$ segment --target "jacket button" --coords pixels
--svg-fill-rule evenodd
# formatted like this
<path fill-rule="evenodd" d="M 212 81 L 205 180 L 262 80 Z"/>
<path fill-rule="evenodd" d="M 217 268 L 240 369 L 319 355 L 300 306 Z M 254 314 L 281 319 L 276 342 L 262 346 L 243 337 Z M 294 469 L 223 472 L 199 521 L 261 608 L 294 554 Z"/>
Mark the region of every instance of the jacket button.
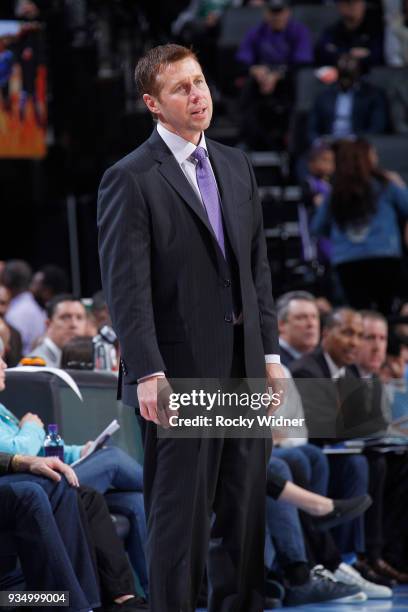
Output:
<path fill-rule="evenodd" d="M 231 286 L 231 281 L 228 279 L 224 279 L 223 284 L 225 288 L 227 288 Z"/>
<path fill-rule="evenodd" d="M 228 313 L 226 314 L 225 314 L 224 318 L 225 322 L 230 323 L 232 322 L 233 318 L 232 319 L 232 314 Z"/>

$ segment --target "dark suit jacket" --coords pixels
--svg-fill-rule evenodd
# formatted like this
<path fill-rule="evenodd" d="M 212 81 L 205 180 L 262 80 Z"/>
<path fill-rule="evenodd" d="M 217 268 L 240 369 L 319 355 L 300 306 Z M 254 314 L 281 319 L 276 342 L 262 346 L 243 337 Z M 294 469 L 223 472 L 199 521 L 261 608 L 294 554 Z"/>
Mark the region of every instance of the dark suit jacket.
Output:
<path fill-rule="evenodd" d="M 388 112 L 386 99 L 384 93 L 378 88 L 362 81 L 356 87 L 354 94 L 354 102 L 352 112 L 352 128 L 354 134 L 382 134 L 388 129 Z M 309 117 L 309 135 L 310 143 L 319 137 L 332 134 L 333 127 L 335 116 L 335 106 L 337 97 L 339 90 L 337 84 L 330 86 L 319 94 L 315 102 Z"/>
<path fill-rule="evenodd" d="M 253 172 L 246 156 L 242 151 L 207 140 L 208 152 L 220 191 L 225 230 L 230 256 L 227 264 L 218 246 L 202 204 L 187 180 L 172 153 L 155 130 L 148 141 L 106 171 L 101 183 L 98 204 L 99 247 L 103 287 L 115 329 L 120 342 L 125 403 L 134 404 L 136 396 L 135 384 L 139 378 L 164 369 L 168 376 L 177 378 L 228 377 L 231 370 L 233 346 L 233 331 L 232 316 L 235 293 L 240 293 L 243 317 L 246 375 L 252 377 L 263 377 L 265 372 L 264 353 L 279 353 L 275 316 L 260 204 Z"/>
<path fill-rule="evenodd" d="M 369 436 L 384 430 L 384 420 L 381 409 L 381 403 L 378 398 L 378 391 L 376 383 L 372 386 L 355 375 L 355 370 L 346 367 L 346 375 L 337 381 L 333 381 L 325 358 L 322 349 L 318 348 L 313 352 L 292 363 L 290 369 L 297 383 L 301 396 L 307 424 L 310 436 L 317 443 L 333 443 L 338 440 Z"/>

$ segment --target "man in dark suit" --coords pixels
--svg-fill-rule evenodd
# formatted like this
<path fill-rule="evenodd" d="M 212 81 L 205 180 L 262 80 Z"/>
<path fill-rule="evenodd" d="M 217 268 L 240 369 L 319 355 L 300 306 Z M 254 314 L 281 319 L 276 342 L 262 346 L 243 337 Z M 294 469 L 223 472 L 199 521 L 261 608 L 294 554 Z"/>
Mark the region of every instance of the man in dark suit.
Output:
<path fill-rule="evenodd" d="M 317 444 L 329 443 L 333 444 L 342 439 L 364 434 L 371 423 L 365 392 L 365 385 L 358 380 L 350 369 L 357 359 L 363 336 L 363 325 L 361 315 L 348 308 L 339 308 L 327 316 L 323 324 L 321 347 L 291 364 L 290 369 L 298 385 L 310 435 Z M 369 484 L 369 467 L 366 457 L 362 455 L 340 455 L 329 455 L 330 471 L 329 494 L 347 498 L 356 495 L 367 495 Z M 336 529 L 336 541 L 342 553 L 363 552 L 365 548 L 363 519 L 361 517 Z"/>
<path fill-rule="evenodd" d="M 122 353 L 123 400 L 130 405 L 140 404 L 145 453 L 144 472 L 146 509 L 148 520 L 148 553 L 151 612 L 189 612 L 194 611 L 206 561 L 212 512 L 211 543 L 208 558 L 210 612 L 261 612 L 262 608 L 266 465 L 271 450 L 266 439 L 175 439 L 158 437 L 157 424 L 167 423 L 166 411 L 158 408 L 157 394 L 158 378 L 165 379 L 250 377 L 267 379 L 274 391 L 281 390 L 278 380 L 284 377 L 279 361 L 279 348 L 261 211 L 253 171 L 244 153 L 205 139 L 204 132 L 211 122 L 212 100 L 200 66 L 193 52 L 177 45 L 163 45 L 150 50 L 136 66 L 136 80 L 146 106 L 157 121 L 157 128 L 146 142 L 107 171 L 100 186 L 98 214 L 100 254 L 103 287 Z"/>
<path fill-rule="evenodd" d="M 280 296 L 276 303 L 277 314 L 279 330 L 279 339 L 281 363 L 288 368 L 292 362 L 315 349 L 319 343 L 320 327 L 319 311 L 318 310 L 315 297 L 311 293 L 304 291 L 291 291 Z"/>
<path fill-rule="evenodd" d="M 349 55 L 344 55 L 339 58 L 338 65 L 338 81 L 324 89 L 316 98 L 309 117 L 309 139 L 312 144 L 316 139 L 326 136 L 331 136 L 335 138 L 342 138 L 354 135 L 382 134 L 386 132 L 388 125 L 388 109 L 385 94 L 382 90 L 361 78 L 360 73 L 360 63 L 357 59 Z"/>

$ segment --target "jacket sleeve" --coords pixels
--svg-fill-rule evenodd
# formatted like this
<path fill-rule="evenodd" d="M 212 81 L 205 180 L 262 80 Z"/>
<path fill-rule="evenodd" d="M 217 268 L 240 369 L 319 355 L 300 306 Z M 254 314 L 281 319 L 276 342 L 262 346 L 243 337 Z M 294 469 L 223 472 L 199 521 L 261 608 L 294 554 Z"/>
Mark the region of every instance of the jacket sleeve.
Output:
<path fill-rule="evenodd" d="M 252 275 L 257 295 L 259 309 L 261 316 L 261 330 L 264 349 L 265 354 L 274 354 L 279 355 L 280 351 L 278 342 L 277 321 L 275 309 L 272 294 L 271 272 L 267 256 L 267 250 L 263 224 L 263 218 L 261 204 L 259 198 L 257 185 L 252 167 L 247 157 L 245 156 L 249 169 L 252 186 L 253 210 L 254 219 L 251 255 Z"/>
<path fill-rule="evenodd" d="M 102 283 L 115 331 L 118 335 L 123 363 L 124 382 L 130 384 L 149 374 L 166 369 L 158 347 L 153 313 L 150 260 L 151 240 L 151 227 L 149 211 L 137 180 L 129 169 L 113 166 L 103 176 L 99 191 L 98 206 L 99 249 Z"/>

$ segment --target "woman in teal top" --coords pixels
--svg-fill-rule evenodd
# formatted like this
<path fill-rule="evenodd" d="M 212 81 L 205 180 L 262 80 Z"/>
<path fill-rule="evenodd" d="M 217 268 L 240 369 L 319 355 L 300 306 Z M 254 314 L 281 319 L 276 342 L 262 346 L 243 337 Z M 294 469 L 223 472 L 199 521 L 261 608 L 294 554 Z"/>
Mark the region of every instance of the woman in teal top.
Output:
<path fill-rule="evenodd" d="M 316 235 L 329 237 L 332 244 L 331 260 L 337 271 L 347 299 L 348 303 L 356 309 L 375 308 L 386 314 L 390 312 L 394 301 L 401 293 L 401 268 L 402 246 L 400 223 L 408 217 L 408 191 L 401 178 L 397 175 L 379 168 L 377 155 L 373 146 L 362 138 L 355 141 L 345 141 L 339 145 L 336 157 L 336 170 L 332 191 L 315 214 L 311 222 L 311 232 Z"/>
<path fill-rule="evenodd" d="M 0 451 L 15 454 L 31 455 L 35 456 L 41 454 L 43 447 L 46 434 L 41 420 L 37 415 L 30 413 L 25 414 L 20 422 L 4 405 L 0 404 Z M 70 464 L 80 458 L 82 449 L 87 445 L 64 445 L 64 462 Z"/>
<path fill-rule="evenodd" d="M 81 484 L 93 487 L 104 495 L 110 510 L 126 516 L 131 524 L 125 544 L 132 565 L 146 594 L 148 594 L 148 582 L 145 552 L 147 535 L 143 496 L 142 467 L 135 460 L 120 449 L 113 446 L 109 446 L 99 450 L 88 457 L 74 468 Z M 28 413 L 20 420 L 2 404 L 0 404 L 0 452 L 35 456 L 42 452 L 45 436 L 44 424 L 37 414 Z M 64 445 L 64 461 L 69 464 L 78 459 L 86 446 Z M 2 358 L 4 348 L 0 337 L 0 393 L 6 386 L 5 374 L 6 365 Z"/>

